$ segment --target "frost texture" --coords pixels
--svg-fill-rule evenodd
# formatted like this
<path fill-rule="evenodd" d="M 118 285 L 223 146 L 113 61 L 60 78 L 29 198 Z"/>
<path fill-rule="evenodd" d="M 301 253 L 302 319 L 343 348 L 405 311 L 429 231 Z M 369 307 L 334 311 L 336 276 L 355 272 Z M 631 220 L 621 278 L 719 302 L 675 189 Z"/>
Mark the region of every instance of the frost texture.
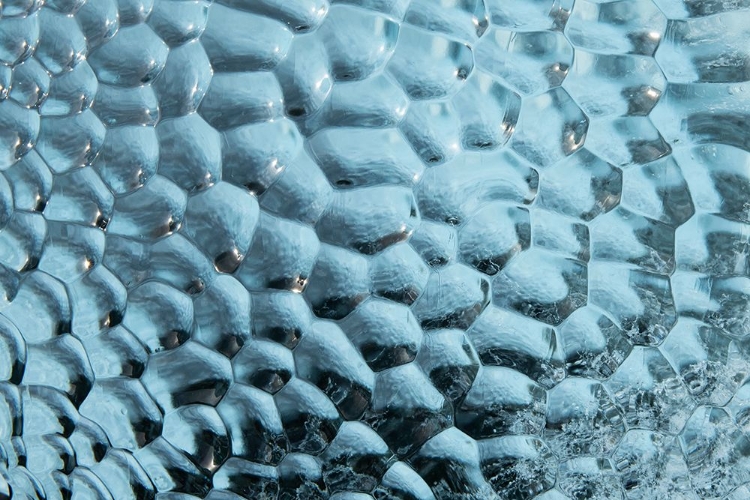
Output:
<path fill-rule="evenodd" d="M 0 5 L 0 499 L 414 500 L 750 499 L 750 51 L 750 0 L 1 0 Z"/>

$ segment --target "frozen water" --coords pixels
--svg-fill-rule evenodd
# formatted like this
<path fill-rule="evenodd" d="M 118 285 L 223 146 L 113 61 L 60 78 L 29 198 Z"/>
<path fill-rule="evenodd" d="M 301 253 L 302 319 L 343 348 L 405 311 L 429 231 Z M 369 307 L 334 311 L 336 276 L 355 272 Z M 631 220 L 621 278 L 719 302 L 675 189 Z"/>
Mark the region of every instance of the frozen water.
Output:
<path fill-rule="evenodd" d="M 0 499 L 208 500 L 483 500 L 750 499 L 750 125 L 750 0 L 0 0 Z"/>

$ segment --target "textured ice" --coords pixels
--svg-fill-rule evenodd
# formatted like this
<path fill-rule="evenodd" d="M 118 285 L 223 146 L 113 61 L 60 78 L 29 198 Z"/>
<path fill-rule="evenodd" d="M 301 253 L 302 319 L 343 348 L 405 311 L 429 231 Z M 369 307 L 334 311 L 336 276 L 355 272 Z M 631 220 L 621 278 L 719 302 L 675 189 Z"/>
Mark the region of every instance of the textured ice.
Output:
<path fill-rule="evenodd" d="M 750 125 L 750 0 L 0 0 L 0 500 L 240 500 L 605 500 L 750 499 Z"/>

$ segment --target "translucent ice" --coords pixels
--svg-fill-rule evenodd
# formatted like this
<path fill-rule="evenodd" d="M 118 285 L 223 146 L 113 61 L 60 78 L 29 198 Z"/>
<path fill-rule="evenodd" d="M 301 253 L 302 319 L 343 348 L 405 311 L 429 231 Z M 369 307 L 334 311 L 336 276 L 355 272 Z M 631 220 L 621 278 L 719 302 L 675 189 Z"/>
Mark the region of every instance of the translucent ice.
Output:
<path fill-rule="evenodd" d="M 750 0 L 0 0 L 0 499 L 109 500 L 441 500 L 750 499 L 750 57 Z"/>

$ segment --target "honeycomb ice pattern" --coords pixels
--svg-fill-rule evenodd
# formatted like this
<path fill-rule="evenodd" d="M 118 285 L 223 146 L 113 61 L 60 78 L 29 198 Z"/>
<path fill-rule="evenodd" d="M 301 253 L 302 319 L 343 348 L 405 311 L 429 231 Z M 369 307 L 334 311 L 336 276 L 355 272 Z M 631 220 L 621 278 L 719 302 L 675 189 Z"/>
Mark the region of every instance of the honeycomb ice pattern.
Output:
<path fill-rule="evenodd" d="M 603 499 L 750 499 L 750 49 L 750 0 L 1 0 L 0 22 L 0 499 L 168 500 Z"/>

